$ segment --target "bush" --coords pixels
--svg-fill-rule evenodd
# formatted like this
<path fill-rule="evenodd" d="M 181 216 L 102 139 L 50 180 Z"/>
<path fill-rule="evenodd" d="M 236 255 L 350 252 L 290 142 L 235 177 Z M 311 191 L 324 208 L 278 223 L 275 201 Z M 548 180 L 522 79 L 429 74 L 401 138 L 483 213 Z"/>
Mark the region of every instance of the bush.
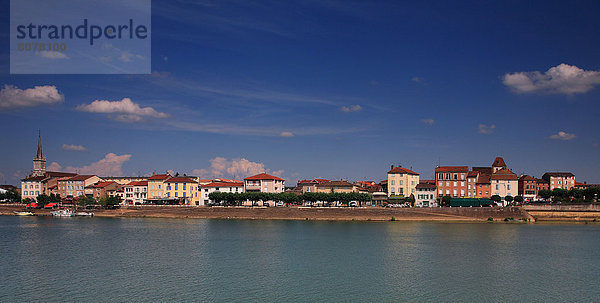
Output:
<path fill-rule="evenodd" d="M 494 218 L 492 217 L 488 217 L 487 221 L 493 222 L 494 220 Z"/>

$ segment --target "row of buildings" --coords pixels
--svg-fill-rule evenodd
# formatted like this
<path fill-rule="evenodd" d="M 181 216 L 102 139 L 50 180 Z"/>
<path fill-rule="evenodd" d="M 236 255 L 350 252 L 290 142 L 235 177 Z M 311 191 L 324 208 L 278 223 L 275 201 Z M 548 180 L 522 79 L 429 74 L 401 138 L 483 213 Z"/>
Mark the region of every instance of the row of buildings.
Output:
<path fill-rule="evenodd" d="M 21 180 L 22 199 L 36 199 L 39 194 L 59 195 L 64 199 L 74 199 L 81 196 L 97 198 L 116 196 L 121 198 L 124 204 L 142 204 L 146 203 L 204 205 L 210 203 L 209 194 L 213 192 L 228 192 L 232 193 L 253 192 L 279 193 L 288 192 L 299 194 L 308 192 L 325 193 L 347 193 L 354 192 L 373 194 L 373 204 L 393 203 L 407 197 L 413 197 L 415 206 L 437 206 L 441 197 L 448 196 L 455 198 L 489 198 L 495 194 L 501 197 L 521 195 L 527 200 L 538 199 L 540 190 L 552 190 L 556 188 L 568 189 L 589 186 L 575 182 L 575 176 L 569 172 L 547 172 L 540 179 L 527 175 L 518 176 L 508 168 L 502 157 L 497 157 L 490 167 L 446 166 L 437 166 L 434 171 L 434 180 L 421 180 L 419 173 L 407 168 L 392 165 L 387 174 L 387 179 L 379 182 L 371 181 L 350 182 L 346 180 L 331 180 L 319 178 L 298 181 L 297 186 L 286 189 L 284 179 L 264 173 L 248 177 L 243 180 L 215 179 L 206 180 L 195 177 L 166 174 L 154 174 L 148 177 L 111 177 L 60 172 L 46 171 L 46 159 L 42 150 L 41 137 L 38 137 L 38 145 L 37 152 L 33 159 L 33 170 L 27 178 Z"/>

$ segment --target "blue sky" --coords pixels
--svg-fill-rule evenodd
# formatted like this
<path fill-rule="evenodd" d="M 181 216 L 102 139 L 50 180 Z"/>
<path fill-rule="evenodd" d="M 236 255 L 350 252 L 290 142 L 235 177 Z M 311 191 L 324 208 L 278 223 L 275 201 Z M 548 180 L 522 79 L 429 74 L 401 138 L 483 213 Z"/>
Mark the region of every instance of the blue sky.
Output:
<path fill-rule="evenodd" d="M 9 75 L 8 10 L 3 10 L 0 55 L 0 118 L 4 145 L 0 150 L 0 183 L 15 183 L 30 171 L 38 132 L 41 128 L 48 165 L 65 170 L 133 175 L 171 170 L 188 174 L 244 178 L 244 173 L 266 170 L 280 175 L 293 185 L 297 179 L 318 177 L 355 180 L 383 180 L 392 163 L 414 168 L 424 179 L 432 177 L 435 165 L 490 166 L 496 156 L 503 156 L 513 172 L 540 176 L 547 171 L 573 171 L 578 181 L 600 183 L 600 126 L 599 17 L 600 5 L 597 1 L 553 3 L 540 2 L 439 2 L 261 1 L 152 1 L 152 75 Z"/>

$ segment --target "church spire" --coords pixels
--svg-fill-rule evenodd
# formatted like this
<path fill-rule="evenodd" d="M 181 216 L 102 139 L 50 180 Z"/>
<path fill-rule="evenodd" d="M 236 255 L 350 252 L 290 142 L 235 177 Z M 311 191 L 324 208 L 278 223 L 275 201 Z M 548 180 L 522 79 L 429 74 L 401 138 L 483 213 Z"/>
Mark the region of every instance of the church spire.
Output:
<path fill-rule="evenodd" d="M 36 159 L 43 159 L 43 155 L 41 139 L 41 132 L 42 131 L 38 130 L 38 145 L 37 150 Z"/>

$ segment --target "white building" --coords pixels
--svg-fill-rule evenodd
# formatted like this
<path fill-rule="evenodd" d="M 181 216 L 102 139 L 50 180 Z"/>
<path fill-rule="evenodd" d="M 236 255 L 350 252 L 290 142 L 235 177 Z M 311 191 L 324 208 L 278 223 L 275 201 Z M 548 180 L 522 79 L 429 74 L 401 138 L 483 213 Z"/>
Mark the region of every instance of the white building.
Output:
<path fill-rule="evenodd" d="M 244 183 L 240 181 L 241 182 L 231 182 L 213 181 L 213 182 L 206 184 L 200 186 L 201 196 L 201 204 L 206 205 L 215 201 L 209 200 L 209 195 L 214 192 L 235 193 L 244 193 Z"/>
<path fill-rule="evenodd" d="M 127 184 L 122 186 L 123 190 L 123 199 L 122 204 L 127 205 L 132 205 L 141 204 L 145 203 L 148 197 L 147 192 L 148 194 L 148 181 L 132 181 Z"/>
<path fill-rule="evenodd" d="M 433 207 L 437 206 L 437 192 L 436 190 L 435 179 L 433 184 L 424 182 L 420 183 L 416 186 L 415 203 L 414 207 Z"/>

